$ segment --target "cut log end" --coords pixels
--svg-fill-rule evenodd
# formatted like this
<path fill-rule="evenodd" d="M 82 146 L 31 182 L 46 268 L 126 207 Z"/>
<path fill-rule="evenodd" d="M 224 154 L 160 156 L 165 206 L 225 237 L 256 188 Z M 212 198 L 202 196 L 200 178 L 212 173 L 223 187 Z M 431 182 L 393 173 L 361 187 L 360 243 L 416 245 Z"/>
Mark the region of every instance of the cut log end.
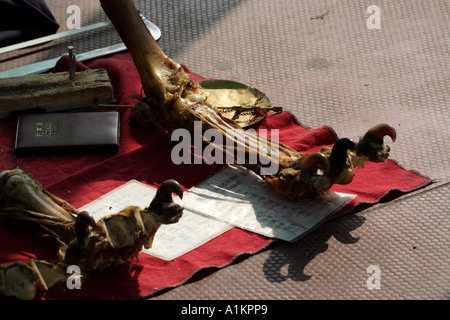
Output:
<path fill-rule="evenodd" d="M 31 109 L 41 109 L 44 111 L 54 111 L 67 108 L 107 102 L 113 100 L 113 89 L 107 73 L 105 69 L 95 69 L 75 73 L 74 79 L 70 81 L 68 72 L 64 72 L 45 74 L 30 75 L 3 79 L 0 79 L 0 104 L 2 107 L 0 111 L 0 118 L 4 118 L 15 112 L 19 112 Z"/>

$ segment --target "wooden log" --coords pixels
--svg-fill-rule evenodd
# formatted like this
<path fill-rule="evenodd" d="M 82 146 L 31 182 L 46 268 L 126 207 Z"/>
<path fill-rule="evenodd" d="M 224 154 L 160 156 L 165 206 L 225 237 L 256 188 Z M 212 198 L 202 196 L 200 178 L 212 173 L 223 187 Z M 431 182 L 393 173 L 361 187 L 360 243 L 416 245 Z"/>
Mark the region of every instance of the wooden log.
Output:
<path fill-rule="evenodd" d="M 19 112 L 31 109 L 41 109 L 44 111 L 56 111 L 67 108 L 108 102 L 113 100 L 113 90 L 107 73 L 105 69 L 94 69 L 75 73 L 74 79 L 70 81 L 68 72 L 64 72 L 32 75 L 0 79 L 0 118 L 8 117 L 12 112 Z"/>

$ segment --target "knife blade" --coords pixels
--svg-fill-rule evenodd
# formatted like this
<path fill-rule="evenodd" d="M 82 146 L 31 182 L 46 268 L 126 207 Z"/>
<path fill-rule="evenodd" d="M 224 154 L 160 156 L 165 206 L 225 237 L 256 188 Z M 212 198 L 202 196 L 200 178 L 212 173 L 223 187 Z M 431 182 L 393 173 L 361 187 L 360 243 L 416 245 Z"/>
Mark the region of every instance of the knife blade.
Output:
<path fill-rule="evenodd" d="M 0 73 L 0 79 L 41 73 L 51 70 L 63 55 L 61 56 L 43 61 L 34 63 L 27 65 L 8 70 Z M 79 54 L 76 55 L 76 60 L 81 62 L 103 56 L 120 52 L 125 51 L 127 48 L 124 43 L 117 44 Z M 142 19 L 146 25 L 153 37 L 157 40 L 161 37 L 161 30 L 153 23 L 147 19 L 141 14 Z"/>
<path fill-rule="evenodd" d="M 66 31 L 50 35 L 27 41 L 0 48 L 0 54 L 25 48 L 38 45 L 44 43 L 55 40 L 74 35 L 80 33 L 82 33 L 100 28 L 105 26 L 110 25 L 110 22 L 100 22 L 90 25 L 86 26 L 76 29 Z"/>

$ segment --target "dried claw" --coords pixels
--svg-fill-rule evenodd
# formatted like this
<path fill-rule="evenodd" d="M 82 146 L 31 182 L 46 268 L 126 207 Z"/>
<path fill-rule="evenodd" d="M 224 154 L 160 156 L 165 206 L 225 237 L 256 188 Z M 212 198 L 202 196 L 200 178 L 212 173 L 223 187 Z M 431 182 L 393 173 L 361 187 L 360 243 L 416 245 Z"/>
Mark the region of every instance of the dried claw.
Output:
<path fill-rule="evenodd" d="M 298 201 L 306 197 L 313 197 L 325 193 L 330 187 L 326 174 L 329 170 L 330 164 L 327 157 L 323 154 L 319 152 L 314 152 L 316 153 L 309 154 L 296 160 L 290 167 L 283 169 L 275 176 L 263 177 L 276 192 L 293 201 Z M 318 173 L 319 168 L 322 172 L 322 174 Z"/>
<path fill-rule="evenodd" d="M 181 199 L 183 196 L 183 190 L 179 183 L 174 180 L 171 179 L 164 181 L 159 187 L 156 194 L 154 200 L 151 202 L 172 202 L 172 193 L 173 193 L 177 194 Z"/>
<path fill-rule="evenodd" d="M 336 142 L 331 151 L 330 158 L 329 156 L 330 168 L 329 175 L 336 178 L 338 177 L 350 167 L 351 167 L 351 163 L 348 156 L 348 151 L 356 151 L 356 144 L 351 140 L 347 138 L 341 138 Z"/>
<path fill-rule="evenodd" d="M 288 168 L 281 170 L 277 176 L 265 179 L 277 193 L 281 194 L 291 200 L 296 201 L 306 197 L 314 197 L 325 193 L 335 184 L 347 184 L 351 182 L 354 176 L 353 166 L 351 162 L 351 157 L 348 152 L 356 150 L 356 145 L 351 139 L 343 138 L 338 140 L 332 148 L 328 147 L 324 147 L 320 152 L 309 154 L 304 157 L 297 160 Z M 322 174 L 318 174 L 318 169 L 323 170 Z"/>
<path fill-rule="evenodd" d="M 86 244 L 90 232 L 89 230 L 89 226 L 93 228 L 94 228 L 96 227 L 96 223 L 92 216 L 87 212 L 85 211 L 81 211 L 77 216 L 75 222 L 74 228 L 76 237 L 79 243 L 80 243 Z"/>
<path fill-rule="evenodd" d="M 147 209 L 160 216 L 162 223 L 174 223 L 178 221 L 181 217 L 183 211 L 183 207 L 175 203 L 172 198 L 172 193 L 174 193 L 182 199 L 183 195 L 183 189 L 177 181 L 171 179 L 163 182 L 159 187 L 155 196 L 150 205 Z"/>
<path fill-rule="evenodd" d="M 330 170 L 330 164 L 327 157 L 323 153 L 315 152 L 316 153 L 309 154 L 304 157 L 299 159 L 293 163 L 290 167 L 294 169 L 299 169 L 303 172 L 307 173 L 312 174 L 316 173 L 319 169 L 326 173 Z"/>
<path fill-rule="evenodd" d="M 5 170 L 0 173 L 0 208 L 14 207 L 37 212 L 69 222 L 73 221 L 73 217 L 68 211 L 68 210 L 72 212 L 76 209 L 66 205 L 67 209 L 60 206 L 67 203 L 43 189 L 41 183 L 33 179 L 31 174 L 23 170 L 16 168 L 12 170 Z M 58 200 L 57 204 L 54 200 Z"/>
<path fill-rule="evenodd" d="M 304 158 L 301 165 L 301 169 L 303 172 L 307 172 L 311 174 L 312 174 L 316 173 L 319 169 L 326 173 L 330 170 L 330 163 L 326 156 L 320 152 L 316 152 L 309 155 Z"/>
<path fill-rule="evenodd" d="M 24 223 L 27 229 L 31 231 L 44 236 L 48 236 L 60 243 L 65 243 L 74 239 L 73 226 L 75 219 L 72 214 L 78 212 L 69 203 L 52 194 L 44 189 L 39 181 L 33 179 L 31 174 L 16 167 L 12 170 L 5 170 L 0 173 L 0 218 L 6 218 L 16 223 Z"/>
<path fill-rule="evenodd" d="M 396 139 L 396 131 L 393 127 L 388 124 L 384 123 L 375 126 L 368 130 L 363 139 L 369 139 L 374 142 L 382 145 L 384 137 L 387 135 L 391 138 L 394 143 Z"/>
<path fill-rule="evenodd" d="M 375 126 L 368 130 L 367 132 L 358 144 L 357 149 L 357 155 L 365 158 L 369 161 L 376 162 L 382 162 L 386 160 L 389 155 L 390 147 L 384 143 L 384 137 L 389 136 L 394 143 L 396 139 L 396 131 L 393 127 L 388 124 L 383 123 Z"/>

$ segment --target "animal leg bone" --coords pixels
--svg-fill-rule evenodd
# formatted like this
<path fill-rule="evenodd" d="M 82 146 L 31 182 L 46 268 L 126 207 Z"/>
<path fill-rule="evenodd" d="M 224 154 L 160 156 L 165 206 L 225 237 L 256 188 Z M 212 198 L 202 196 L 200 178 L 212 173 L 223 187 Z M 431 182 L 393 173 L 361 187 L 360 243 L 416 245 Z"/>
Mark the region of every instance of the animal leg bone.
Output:
<path fill-rule="evenodd" d="M 151 128 L 158 127 L 170 133 L 179 127 L 193 131 L 195 121 L 201 121 L 203 135 L 207 129 L 217 129 L 226 139 L 236 145 L 235 149 L 248 155 L 257 154 L 261 161 L 257 163 L 243 163 L 261 176 L 278 192 L 290 199 L 300 200 L 303 194 L 312 194 L 304 191 L 302 186 L 299 190 L 299 184 L 306 183 L 301 177 L 300 169 L 291 168 L 293 163 L 299 163 L 305 154 L 297 151 L 282 143 L 242 129 L 233 121 L 222 116 L 217 107 L 209 103 L 207 94 L 200 84 L 191 80 L 180 65 L 165 54 L 145 26 L 131 0 L 100 0 L 102 7 L 126 45 L 139 73 L 145 97 L 139 96 L 140 102 L 132 109 L 132 118 L 142 125 Z M 396 132 L 382 126 L 369 131 L 360 143 L 358 151 L 352 149 L 357 145 L 346 146 L 342 152 L 338 152 L 338 157 L 331 154 L 332 148 L 322 150 L 330 162 L 330 170 L 325 179 L 309 174 L 316 182 L 310 185 L 317 185 L 316 195 L 325 192 L 335 183 L 345 184 L 351 182 L 354 176 L 353 162 L 358 161 L 359 166 L 363 166 L 364 161 L 385 161 L 390 149 L 379 142 L 378 135 L 380 130 L 394 137 Z M 263 170 L 267 164 L 278 168 L 276 174 L 266 174 Z M 226 146 L 215 142 L 213 144 L 217 150 L 227 152 Z M 296 181 L 295 186 L 285 184 L 289 181 Z M 323 185 L 318 185 L 318 180 L 327 182 Z M 339 141 L 337 147 L 344 145 L 344 141 Z M 265 154 L 264 150 L 277 150 Z M 296 178 L 288 178 L 295 173 Z M 205 143 L 210 143 L 203 136 Z"/>

